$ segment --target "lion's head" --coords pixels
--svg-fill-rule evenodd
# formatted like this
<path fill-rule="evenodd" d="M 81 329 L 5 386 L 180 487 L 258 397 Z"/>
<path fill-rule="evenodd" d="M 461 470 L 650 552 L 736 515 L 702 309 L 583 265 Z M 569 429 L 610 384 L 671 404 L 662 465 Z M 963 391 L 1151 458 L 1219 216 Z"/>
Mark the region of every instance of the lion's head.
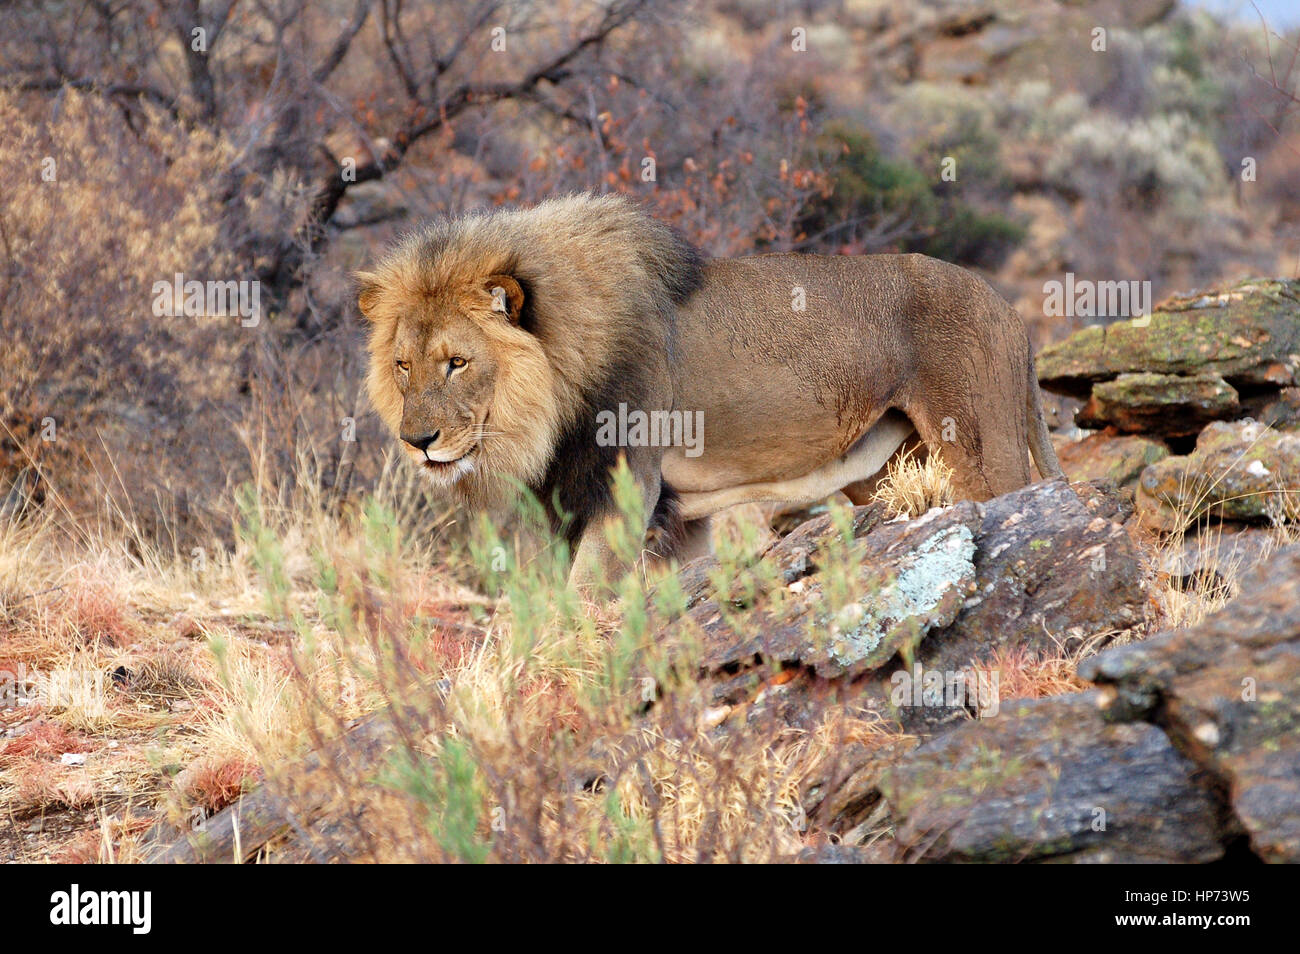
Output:
<path fill-rule="evenodd" d="M 698 253 L 672 232 L 627 201 L 614 197 L 572 196 L 522 210 L 490 213 L 434 223 L 399 243 L 374 270 L 358 274 L 360 310 L 370 323 L 368 388 L 371 400 L 407 455 L 441 485 L 472 506 L 495 502 L 515 481 L 545 493 L 557 445 L 595 438 L 591 395 L 608 390 L 610 378 L 627 379 L 627 366 L 661 366 L 669 347 L 675 304 L 699 283 Z"/>
<path fill-rule="evenodd" d="M 377 271 L 361 275 L 360 308 L 373 324 L 368 382 L 371 399 L 405 453 L 441 487 L 455 490 L 472 503 L 490 495 L 503 475 L 530 484 L 546 467 L 559 416 L 554 400 L 551 367 L 536 338 L 520 326 L 526 302 L 522 284 L 511 275 L 499 274 L 437 286 L 404 283 L 388 262 Z"/>

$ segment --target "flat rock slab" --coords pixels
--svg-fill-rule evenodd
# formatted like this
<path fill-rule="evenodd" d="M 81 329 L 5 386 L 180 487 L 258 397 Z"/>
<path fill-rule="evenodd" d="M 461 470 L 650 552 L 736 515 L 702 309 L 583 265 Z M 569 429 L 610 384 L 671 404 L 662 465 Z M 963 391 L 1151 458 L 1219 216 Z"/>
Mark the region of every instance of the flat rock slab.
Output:
<path fill-rule="evenodd" d="M 1208 862 L 1223 854 L 1215 801 L 1197 777 L 1201 771 L 1153 724 L 1109 724 L 1100 713 L 1096 692 L 1005 705 L 997 718 L 965 724 L 913 750 L 883 776 L 882 787 L 896 823 L 896 841 L 905 860 L 932 862 L 1011 862 L 1041 860 L 1092 862 Z"/>
<path fill-rule="evenodd" d="M 1157 635 L 1145 641 L 1104 651 L 1081 665 L 1080 675 L 1104 686 L 1109 717 L 1116 720 L 1146 719 L 1160 723 L 1184 751 L 1225 786 L 1232 811 L 1249 836 L 1253 852 L 1266 861 L 1300 863 L 1300 545 L 1292 545 L 1242 579 L 1239 597 L 1195 627 Z"/>
<path fill-rule="evenodd" d="M 1145 373 L 1122 374 L 1112 380 L 1097 383 L 1088 402 L 1074 417 L 1079 427 L 1099 429 L 1112 426 L 1125 433 L 1145 433 L 1170 437 L 1184 437 L 1197 434 L 1210 421 L 1231 419 L 1240 415 L 1241 409 L 1237 391 L 1218 374 L 1203 372 L 1190 375 L 1176 375 Z"/>
<path fill-rule="evenodd" d="M 764 596 L 758 606 L 737 608 L 728 600 L 708 599 L 696 605 L 679 625 L 695 629 L 704 649 L 700 664 L 706 672 L 743 667 L 760 660 L 809 666 L 825 678 L 851 676 L 880 665 L 899 652 L 910 653 L 928 630 L 952 622 L 975 583 L 973 538 L 983 517 L 977 504 L 965 502 L 918 519 L 883 525 L 854 543 L 842 575 L 848 590 L 839 601 L 825 591 L 834 584 L 827 572 L 795 579 L 781 592 Z"/>
<path fill-rule="evenodd" d="M 1145 621 L 1146 593 L 1139 556 L 1132 540 L 1120 525 L 1090 509 L 1064 481 L 1041 482 L 982 504 L 983 519 L 975 537 L 977 586 L 952 624 L 934 629 L 917 655 L 927 668 L 954 670 L 987 659 L 995 650 L 1016 648 L 1032 651 L 1057 651 L 1060 646 L 1101 633 L 1128 629 Z"/>
<path fill-rule="evenodd" d="M 666 626 L 664 635 L 698 647 L 698 671 L 714 677 L 735 678 L 754 666 L 807 667 L 824 679 L 850 679 L 885 666 L 896 657 L 945 670 L 961 670 L 1011 648 L 1050 652 L 1071 641 L 1130 628 L 1144 621 L 1146 598 L 1142 570 L 1134 544 L 1120 525 L 1098 510 L 1107 502 L 1097 493 L 1090 507 L 1063 480 L 1038 483 L 984 503 L 962 502 L 914 520 L 879 523 L 879 514 L 863 507 L 854 513 L 854 532 L 864 534 L 846 543 L 825 517 L 809 523 L 768 552 L 768 590 L 755 595 L 750 583 L 736 584 L 720 596 L 708 575 L 696 574 L 686 586 L 700 596 L 684 617 Z"/>
<path fill-rule="evenodd" d="M 1193 375 L 1204 372 L 1215 374 L 1237 388 L 1276 389 L 1300 385 L 1300 280 L 1251 280 L 1220 291 L 1168 300 L 1149 318 L 1083 328 L 1064 341 L 1043 350 L 1036 359 L 1040 384 L 1053 392 L 1087 398 L 1096 383 L 1111 380 L 1123 374 Z"/>

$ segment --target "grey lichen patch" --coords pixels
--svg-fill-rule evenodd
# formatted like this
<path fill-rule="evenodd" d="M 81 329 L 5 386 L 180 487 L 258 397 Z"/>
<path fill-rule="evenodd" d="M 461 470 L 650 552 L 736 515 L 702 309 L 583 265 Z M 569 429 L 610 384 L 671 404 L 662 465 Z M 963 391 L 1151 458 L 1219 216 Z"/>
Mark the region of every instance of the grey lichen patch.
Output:
<path fill-rule="evenodd" d="M 898 651 L 909 653 L 929 630 L 952 622 L 975 583 L 974 553 L 976 549 L 971 529 L 964 524 L 950 525 L 918 544 L 912 552 L 900 558 L 879 586 L 867 587 L 865 594 L 841 609 L 830 623 L 827 649 L 831 661 L 847 670 L 862 670 L 883 664 Z"/>

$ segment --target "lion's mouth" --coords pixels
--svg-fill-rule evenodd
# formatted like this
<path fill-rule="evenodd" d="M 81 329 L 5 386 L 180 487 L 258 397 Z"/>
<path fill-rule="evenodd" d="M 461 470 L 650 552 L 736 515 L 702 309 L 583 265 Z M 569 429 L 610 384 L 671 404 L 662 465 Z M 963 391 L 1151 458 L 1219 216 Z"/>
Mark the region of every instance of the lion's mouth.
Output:
<path fill-rule="evenodd" d="M 440 472 L 457 469 L 463 462 L 468 461 L 472 458 L 473 452 L 471 451 L 454 459 L 445 461 L 434 460 L 427 457 L 423 460 L 422 464 L 425 469 L 435 472 Z"/>
<path fill-rule="evenodd" d="M 476 425 L 479 432 L 478 440 L 459 456 L 448 460 L 441 460 L 428 456 L 427 450 L 419 462 L 424 470 L 432 477 L 444 484 L 454 484 L 462 478 L 474 473 L 477 467 L 477 457 L 482 445 L 482 432 L 487 422 L 486 414 L 483 423 Z"/>
<path fill-rule="evenodd" d="M 452 484 L 475 471 L 475 454 L 476 448 L 472 448 L 458 458 L 446 461 L 437 461 L 426 457 L 421 463 L 422 467 L 428 474 L 441 482 Z"/>

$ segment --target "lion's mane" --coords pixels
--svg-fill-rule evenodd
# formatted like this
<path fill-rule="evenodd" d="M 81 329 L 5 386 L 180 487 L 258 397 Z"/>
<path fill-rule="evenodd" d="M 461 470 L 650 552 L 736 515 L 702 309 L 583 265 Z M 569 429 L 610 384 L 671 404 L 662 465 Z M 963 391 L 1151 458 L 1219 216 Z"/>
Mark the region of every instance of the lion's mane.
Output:
<path fill-rule="evenodd" d="M 373 271 L 359 275 L 361 304 L 371 322 L 368 391 L 379 414 L 396 434 L 401 420 L 402 398 L 391 373 L 396 323 L 417 300 L 473 287 L 495 274 L 511 275 L 524 290 L 524 303 L 517 327 L 501 321 L 483 323 L 499 361 L 488 431 L 476 471 L 456 484 L 454 492 L 469 506 L 498 503 L 514 480 L 526 485 L 548 505 L 575 518 L 564 527 L 570 539 L 576 539 L 590 517 L 610 507 L 609 473 L 621 449 L 596 445 L 596 413 L 626 403 L 629 408 L 646 408 L 655 383 L 672 371 L 675 311 L 701 284 L 702 264 L 699 252 L 674 231 L 620 196 L 575 195 L 546 201 L 530 208 L 487 212 L 434 222 L 403 238 Z"/>

